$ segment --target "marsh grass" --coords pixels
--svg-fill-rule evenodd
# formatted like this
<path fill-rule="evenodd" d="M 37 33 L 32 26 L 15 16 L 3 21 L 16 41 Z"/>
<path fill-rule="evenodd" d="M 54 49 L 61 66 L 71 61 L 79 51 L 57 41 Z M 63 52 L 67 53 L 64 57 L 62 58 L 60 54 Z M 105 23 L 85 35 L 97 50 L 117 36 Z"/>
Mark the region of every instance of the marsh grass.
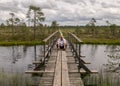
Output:
<path fill-rule="evenodd" d="M 31 86 L 32 82 L 31 84 L 32 81 L 31 78 L 27 76 L 24 74 L 10 74 L 2 72 L 0 74 L 0 86 Z"/>
<path fill-rule="evenodd" d="M 99 74 L 95 74 L 88 76 L 87 76 L 83 79 L 85 86 L 119 86 L 120 84 L 120 80 L 119 73 L 115 73 L 111 72 L 107 73 L 106 71 L 106 73 L 101 71 Z"/>

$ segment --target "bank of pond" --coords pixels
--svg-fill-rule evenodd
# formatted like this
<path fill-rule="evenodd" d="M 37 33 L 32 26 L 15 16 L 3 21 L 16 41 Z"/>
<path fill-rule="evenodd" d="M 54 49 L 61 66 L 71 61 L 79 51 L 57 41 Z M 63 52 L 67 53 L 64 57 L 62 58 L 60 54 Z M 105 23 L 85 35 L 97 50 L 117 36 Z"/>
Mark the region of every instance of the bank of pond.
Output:
<path fill-rule="evenodd" d="M 7 41 L 3 42 L 0 42 L 0 46 L 18 46 L 22 45 L 27 46 L 39 45 L 43 45 L 44 44 L 43 41 Z M 86 39 L 88 40 L 84 40 L 82 44 L 88 44 L 95 45 L 93 44 L 102 45 L 120 45 L 120 40 L 98 40 L 100 41 L 96 40 L 90 40 Z"/>

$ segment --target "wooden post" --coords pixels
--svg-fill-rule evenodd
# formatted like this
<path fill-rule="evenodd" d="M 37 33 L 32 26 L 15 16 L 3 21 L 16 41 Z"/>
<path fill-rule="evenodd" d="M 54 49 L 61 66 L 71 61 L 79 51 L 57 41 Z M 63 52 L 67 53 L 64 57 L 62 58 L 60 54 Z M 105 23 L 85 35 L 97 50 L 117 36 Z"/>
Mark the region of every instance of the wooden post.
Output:
<path fill-rule="evenodd" d="M 46 42 L 44 42 L 44 66 L 45 64 L 45 59 L 46 55 L 45 57 L 46 49 Z"/>
<path fill-rule="evenodd" d="M 81 44 L 79 42 L 79 59 L 81 56 Z"/>

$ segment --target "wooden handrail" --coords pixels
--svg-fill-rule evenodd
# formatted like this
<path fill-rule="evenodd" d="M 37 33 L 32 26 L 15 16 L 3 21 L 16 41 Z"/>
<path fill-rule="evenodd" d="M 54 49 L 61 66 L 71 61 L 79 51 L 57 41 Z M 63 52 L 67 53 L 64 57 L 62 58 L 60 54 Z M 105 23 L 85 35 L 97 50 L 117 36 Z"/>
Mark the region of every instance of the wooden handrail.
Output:
<path fill-rule="evenodd" d="M 46 42 L 51 38 L 57 33 L 59 32 L 57 31 L 55 32 L 43 40 L 43 42 Z"/>
<path fill-rule="evenodd" d="M 80 43 L 84 42 L 78 38 L 75 34 L 69 32 L 69 34 L 73 37 Z"/>

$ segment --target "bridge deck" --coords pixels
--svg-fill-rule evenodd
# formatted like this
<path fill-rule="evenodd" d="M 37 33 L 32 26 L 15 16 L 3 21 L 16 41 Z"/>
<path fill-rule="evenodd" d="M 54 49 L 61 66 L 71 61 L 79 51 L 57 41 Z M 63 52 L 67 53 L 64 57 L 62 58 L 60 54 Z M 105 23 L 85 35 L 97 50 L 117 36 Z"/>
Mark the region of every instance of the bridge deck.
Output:
<path fill-rule="evenodd" d="M 66 51 L 60 50 L 58 50 L 54 48 L 50 58 L 49 59 L 46 65 L 45 70 L 45 71 L 40 79 L 40 81 L 39 86 L 84 86 L 83 83 L 82 79 L 81 78 L 80 73 L 76 72 L 72 73 L 74 72 L 70 72 L 74 70 L 78 71 L 77 64 L 76 65 L 73 55 L 72 57 L 72 52 L 70 52 L 69 46 Z"/>

